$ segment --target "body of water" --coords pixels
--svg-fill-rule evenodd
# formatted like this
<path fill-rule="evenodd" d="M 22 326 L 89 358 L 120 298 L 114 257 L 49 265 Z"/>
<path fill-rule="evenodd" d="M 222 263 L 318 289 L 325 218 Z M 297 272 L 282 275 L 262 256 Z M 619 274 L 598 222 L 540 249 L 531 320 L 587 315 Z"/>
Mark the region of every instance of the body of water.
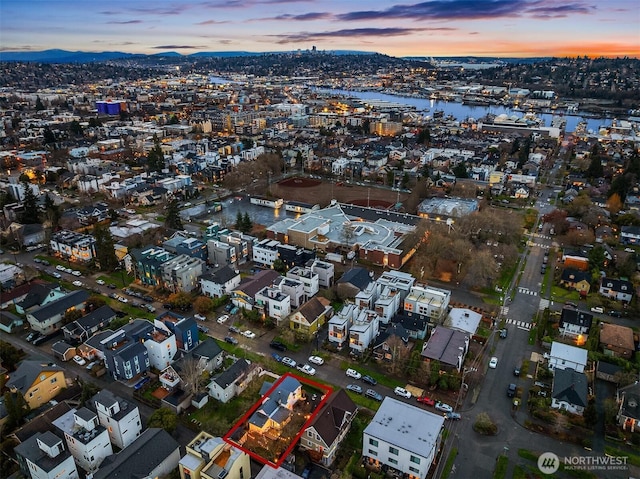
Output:
<path fill-rule="evenodd" d="M 450 115 L 461 122 L 470 117 L 477 119 L 481 118 L 490 113 L 495 115 L 506 114 L 510 116 L 514 115 L 518 117 L 523 116 L 524 112 L 498 105 L 483 106 L 467 105 L 457 102 L 449 102 L 438 100 L 391 95 L 370 91 L 357 91 L 333 89 L 317 89 L 321 92 L 347 96 L 364 100 L 380 100 L 409 105 L 415 107 L 417 111 L 424 112 L 425 115 L 432 115 L 436 111 L 442 111 L 445 116 Z M 566 131 L 571 132 L 575 131 L 577 124 L 582 121 L 586 122 L 588 130 L 598 131 L 599 127 L 603 125 L 611 125 L 613 119 L 603 118 L 586 118 L 577 113 L 558 114 L 536 113 L 539 118 L 544 119 L 544 126 L 551 126 L 551 121 L 554 116 L 562 116 L 566 121 Z"/>

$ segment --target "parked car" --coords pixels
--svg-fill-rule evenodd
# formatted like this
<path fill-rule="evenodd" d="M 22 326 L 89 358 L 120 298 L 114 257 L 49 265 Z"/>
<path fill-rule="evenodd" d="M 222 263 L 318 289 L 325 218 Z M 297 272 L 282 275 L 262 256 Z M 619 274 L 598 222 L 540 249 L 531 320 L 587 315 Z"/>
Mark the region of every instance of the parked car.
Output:
<path fill-rule="evenodd" d="M 233 345 L 237 345 L 238 343 L 237 339 L 234 338 L 229 336 L 227 336 L 223 339 L 228 343 Z"/>
<path fill-rule="evenodd" d="M 209 332 L 209 328 L 203 325 L 199 324 L 198 323 L 197 327 L 199 331 L 205 334 Z"/>
<path fill-rule="evenodd" d="M 310 375 L 315 375 L 316 371 L 315 368 L 314 368 L 307 364 L 299 364 L 295 367 L 300 371 Z"/>
<path fill-rule="evenodd" d="M 498 362 L 498 358 L 494 356 L 494 357 L 491 358 L 489 362 L 489 368 L 495 369 L 497 366 Z"/>
<path fill-rule="evenodd" d="M 115 284 L 111 283 L 108 286 L 109 289 L 115 289 L 118 287 Z"/>
<path fill-rule="evenodd" d="M 206 321 L 206 316 L 199 314 L 195 314 L 194 317 L 196 319 L 202 321 Z"/>
<path fill-rule="evenodd" d="M 622 312 L 614 310 L 612 310 L 608 312 L 608 315 L 613 317 L 620 318 L 622 317 Z"/>
<path fill-rule="evenodd" d="M 105 281 L 100 279 L 99 279 L 95 281 L 97 282 L 96 283 L 99 285 L 105 285 Z"/>
<path fill-rule="evenodd" d="M 72 284 L 77 287 L 79 287 L 83 286 L 83 283 L 81 281 L 77 280 L 75 282 L 74 280 Z"/>
<path fill-rule="evenodd" d="M 223 315 L 217 318 L 217 323 L 222 324 L 226 322 L 229 318 L 229 316 L 227 315 Z"/>
<path fill-rule="evenodd" d="M 232 325 L 232 326 L 229 327 L 229 331 L 235 333 L 240 333 L 241 331 L 236 327 Z"/>
<path fill-rule="evenodd" d="M 449 420 L 459 420 L 461 419 L 461 415 L 459 413 L 453 412 L 447 412 L 449 413 L 445 413 L 445 418 Z"/>
<path fill-rule="evenodd" d="M 366 375 L 362 377 L 362 380 L 368 384 L 373 385 L 373 386 L 377 385 L 377 380 L 372 377 L 368 375 Z"/>
<path fill-rule="evenodd" d="M 372 389 L 367 389 L 365 393 L 365 396 L 375 400 L 378 401 L 382 401 L 383 399 L 382 395 Z"/>
<path fill-rule="evenodd" d="M 85 369 L 89 371 L 91 371 L 96 364 L 98 364 L 99 361 L 93 361 L 86 365 Z"/>
<path fill-rule="evenodd" d="M 518 365 L 514 367 L 513 375 L 517 377 L 520 376 L 521 371 L 521 367 Z"/>
<path fill-rule="evenodd" d="M 321 357 L 317 356 L 310 356 L 308 359 L 309 362 L 316 365 L 322 365 L 324 364 L 324 360 Z"/>
<path fill-rule="evenodd" d="M 578 308 L 578 304 L 574 302 L 568 301 L 566 301 L 565 304 L 566 306 L 570 306 L 576 308 Z"/>
<path fill-rule="evenodd" d="M 152 313 L 156 311 L 156 308 L 150 304 L 146 304 L 145 307 L 147 310 L 148 311 Z"/>
<path fill-rule="evenodd" d="M 224 310 L 227 312 L 229 312 L 234 308 L 234 304 L 233 303 L 229 303 L 225 306 Z"/>
<path fill-rule="evenodd" d="M 362 390 L 361 386 L 354 384 L 348 384 L 346 387 L 346 389 L 358 394 L 362 394 Z"/>
<path fill-rule="evenodd" d="M 257 335 L 253 332 L 249 330 L 245 330 L 247 331 L 242 332 L 242 335 L 250 339 L 254 339 L 256 336 Z"/>
<path fill-rule="evenodd" d="M 432 407 L 435 406 L 436 401 L 434 399 L 430 398 L 427 396 L 421 396 L 416 398 L 417 402 L 427 405 Z"/>
<path fill-rule="evenodd" d="M 292 359 L 288 357 L 283 357 L 281 362 L 286 365 L 293 368 L 296 367 L 297 363 Z"/>
<path fill-rule="evenodd" d="M 123 303 L 128 303 L 128 299 L 124 297 L 120 296 L 118 296 L 117 300 Z"/>
<path fill-rule="evenodd" d="M 239 308 L 236 306 L 237 307 L 233 307 L 230 311 L 230 314 L 237 314 L 239 312 Z"/>
<path fill-rule="evenodd" d="M 507 391 L 507 396 L 510 397 L 510 398 L 515 396 L 517 388 L 516 384 L 512 383 L 510 384 L 509 385 Z"/>
<path fill-rule="evenodd" d="M 300 477 L 303 479 L 309 479 L 313 467 L 312 463 L 308 463 L 302 472 Z"/>
<path fill-rule="evenodd" d="M 29 333 L 25 339 L 27 342 L 31 342 L 33 341 L 41 335 L 41 333 L 34 331 L 33 331 Z"/>
<path fill-rule="evenodd" d="M 58 271 L 64 271 L 62 272 L 66 271 L 66 268 L 63 266 L 59 264 L 55 266 Z"/>
<path fill-rule="evenodd" d="M 274 340 L 269 343 L 269 345 L 270 347 L 277 350 L 282 352 L 287 351 L 287 346 L 281 342 L 276 340 Z"/>
<path fill-rule="evenodd" d="M 359 379 L 363 376 L 360 373 L 353 369 L 347 369 L 346 371 L 346 375 L 354 379 Z"/>
<path fill-rule="evenodd" d="M 153 302 L 154 300 L 154 298 L 152 296 L 148 295 L 144 295 L 143 294 L 142 299 L 148 302 Z"/>
<path fill-rule="evenodd" d="M 54 271 L 51 275 L 55 278 L 58 279 L 62 278 L 62 275 L 59 273 Z"/>
<path fill-rule="evenodd" d="M 139 390 L 145 386 L 150 380 L 151 379 L 147 376 L 140 380 L 134 385 L 134 389 L 137 390 Z"/>
<path fill-rule="evenodd" d="M 77 270 L 72 270 L 71 274 L 77 277 L 81 276 L 81 272 Z"/>
<path fill-rule="evenodd" d="M 436 401 L 435 408 L 438 410 L 442 411 L 446 413 L 453 412 L 453 408 L 449 405 L 445 403 L 438 401 L 437 403 Z"/>
<path fill-rule="evenodd" d="M 77 364 L 81 366 L 86 365 L 86 360 L 85 360 L 80 356 L 79 355 L 75 355 L 73 358 L 73 361 Z"/>
<path fill-rule="evenodd" d="M 410 392 L 405 389 L 401 387 L 397 387 L 394 389 L 394 393 L 399 396 L 409 399 L 412 396 Z"/>
<path fill-rule="evenodd" d="M 591 307 L 590 310 L 591 312 L 600 313 L 600 314 L 604 313 L 604 308 L 599 306 L 595 307 Z"/>
<path fill-rule="evenodd" d="M 274 360 L 278 362 L 281 362 L 283 358 L 279 355 L 276 353 L 274 352 L 270 354 Z"/>

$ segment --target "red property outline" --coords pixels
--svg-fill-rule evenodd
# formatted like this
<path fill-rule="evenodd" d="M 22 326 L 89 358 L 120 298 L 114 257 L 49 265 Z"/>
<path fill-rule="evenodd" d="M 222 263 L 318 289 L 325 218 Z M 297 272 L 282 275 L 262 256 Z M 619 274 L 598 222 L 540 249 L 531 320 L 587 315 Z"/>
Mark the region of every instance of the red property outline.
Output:
<path fill-rule="evenodd" d="M 289 372 L 287 372 L 278 379 L 272 386 L 250 409 L 240 420 L 236 422 L 228 432 L 221 438 L 230 445 L 239 449 L 246 453 L 259 462 L 266 464 L 274 468 L 278 468 L 284 461 L 302 435 L 304 431 L 319 413 L 333 391 L 331 387 L 325 385 L 309 379 L 298 376 Z M 230 438 L 233 434 L 262 404 L 264 398 L 269 396 L 286 377 L 292 377 L 301 382 L 325 392 L 321 401 L 309 418 L 303 425 L 298 433 L 292 440 L 289 446 L 278 459 L 275 463 L 240 445 Z"/>

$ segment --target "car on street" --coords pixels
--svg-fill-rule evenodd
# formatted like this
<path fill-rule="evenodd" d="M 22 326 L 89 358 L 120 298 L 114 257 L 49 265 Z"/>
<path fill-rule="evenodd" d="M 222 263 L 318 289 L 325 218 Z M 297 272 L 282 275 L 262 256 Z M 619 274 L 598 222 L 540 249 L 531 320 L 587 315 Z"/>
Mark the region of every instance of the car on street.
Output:
<path fill-rule="evenodd" d="M 74 276 L 78 277 L 81 276 L 81 272 L 77 270 L 73 270 L 71 274 Z"/>
<path fill-rule="evenodd" d="M 505 339 L 507 338 L 508 334 L 508 330 L 505 328 L 504 328 L 500 330 L 500 338 Z"/>
<path fill-rule="evenodd" d="M 295 367 L 300 371 L 310 375 L 315 375 L 316 371 L 313 367 L 307 364 L 299 364 Z"/>
<path fill-rule="evenodd" d="M 31 342 L 41 335 L 41 333 L 34 331 L 33 331 L 29 333 L 25 339 L 27 342 Z"/>
<path fill-rule="evenodd" d="M 287 346 L 283 343 L 279 341 L 275 340 L 272 340 L 269 344 L 269 346 L 273 349 L 275 349 L 282 352 L 287 351 Z"/>
<path fill-rule="evenodd" d="M 128 303 L 128 299 L 124 297 L 120 296 L 118 296 L 117 300 L 123 303 Z"/>
<path fill-rule="evenodd" d="M 365 396 L 375 400 L 378 401 L 382 401 L 383 398 L 381 394 L 372 389 L 367 389 L 365 393 Z"/>
<path fill-rule="evenodd" d="M 515 396 L 517 388 L 516 384 L 512 383 L 510 384 L 509 385 L 507 391 L 507 396 L 510 397 L 510 398 Z"/>
<path fill-rule="evenodd" d="M 229 318 L 229 316 L 225 314 L 217 318 L 217 323 L 222 324 L 226 322 Z"/>
<path fill-rule="evenodd" d="M 446 413 L 453 412 L 453 408 L 449 405 L 445 403 L 438 401 L 437 403 L 436 401 L 435 407 L 436 409 Z"/>
<path fill-rule="evenodd" d="M 274 360 L 278 362 L 281 362 L 283 358 L 279 355 L 276 353 L 274 352 L 270 354 Z"/>
<path fill-rule="evenodd" d="M 138 390 L 145 386 L 150 380 L 151 379 L 147 376 L 138 381 L 134 386 L 134 390 Z"/>
<path fill-rule="evenodd" d="M 206 316 L 199 314 L 195 314 L 194 317 L 196 319 L 202 321 L 206 321 Z"/>
<path fill-rule="evenodd" d="M 145 307 L 147 310 L 148 311 L 152 313 L 156 311 L 156 308 L 150 304 L 146 304 Z"/>
<path fill-rule="evenodd" d="M 620 311 L 612 310 L 608 312 L 608 315 L 612 317 L 620 318 L 622 317 L 622 313 Z"/>
<path fill-rule="evenodd" d="M 346 389 L 353 392 L 358 394 L 362 394 L 362 390 L 361 386 L 354 384 L 348 384 L 346 387 Z"/>
<path fill-rule="evenodd" d="M 232 326 L 229 327 L 229 331 L 235 333 L 239 333 L 241 332 L 237 327 L 232 325 Z"/>
<path fill-rule="evenodd" d="M 111 283 L 108 286 L 109 289 L 115 289 L 118 287 L 115 284 Z"/>
<path fill-rule="evenodd" d="M 346 371 L 346 375 L 354 379 L 359 379 L 363 376 L 360 373 L 353 369 L 347 369 Z"/>
<path fill-rule="evenodd" d="M 445 413 L 445 419 L 452 420 L 459 420 L 461 419 L 461 415 L 459 413 L 453 412 L 447 412 L 449 413 Z"/>
<path fill-rule="evenodd" d="M 81 281 L 77 280 L 75 282 L 74 280 L 72 284 L 77 287 L 79 287 L 83 286 L 83 283 Z"/>
<path fill-rule="evenodd" d="M 321 357 L 317 356 L 310 356 L 308 359 L 309 362 L 316 365 L 322 365 L 324 364 L 324 360 Z"/>
<path fill-rule="evenodd" d="M 209 332 L 209 328 L 203 325 L 199 324 L 198 323 L 197 327 L 199 331 L 205 334 Z"/>
<path fill-rule="evenodd" d="M 491 358 L 489 362 L 489 368 L 495 369 L 497 366 L 498 362 L 498 358 L 494 356 L 494 357 Z"/>
<path fill-rule="evenodd" d="M 81 357 L 82 356 L 76 355 L 73 357 L 73 361 L 77 364 L 81 366 L 86 365 L 86 360 Z"/>
<path fill-rule="evenodd" d="M 521 371 L 521 367 L 519 366 L 515 366 L 513 372 L 514 376 L 516 376 L 516 377 L 520 376 Z"/>
<path fill-rule="evenodd" d="M 433 399 L 427 396 L 420 396 L 416 398 L 417 402 L 427 405 L 432 407 L 435 406 L 436 401 Z"/>
<path fill-rule="evenodd" d="M 377 385 L 377 380 L 372 377 L 368 375 L 366 375 L 362 377 L 362 381 L 363 381 L 373 386 Z"/>
<path fill-rule="evenodd" d="M 63 266 L 58 264 L 57 266 L 56 264 L 56 269 L 59 271 L 63 271 L 63 272 L 67 269 Z"/>
<path fill-rule="evenodd" d="M 293 368 L 296 367 L 297 363 L 292 359 L 288 357 L 283 357 L 281 362 L 286 365 Z"/>
<path fill-rule="evenodd" d="M 257 335 L 253 332 L 249 330 L 245 330 L 247 331 L 242 332 L 242 335 L 250 339 L 254 339 L 256 336 Z"/>
<path fill-rule="evenodd" d="M 105 281 L 100 279 L 99 279 L 95 281 L 97 282 L 96 283 L 99 285 L 105 285 Z"/>
<path fill-rule="evenodd" d="M 394 394 L 408 399 L 412 396 L 410 392 L 405 389 L 401 387 L 396 387 L 394 390 Z"/>
<path fill-rule="evenodd" d="M 229 336 L 227 336 L 223 339 L 228 343 L 233 345 L 237 345 L 238 343 L 237 339 L 234 338 Z"/>
<path fill-rule="evenodd" d="M 62 275 L 59 273 L 54 271 L 51 275 L 55 278 L 58 279 L 62 278 Z"/>

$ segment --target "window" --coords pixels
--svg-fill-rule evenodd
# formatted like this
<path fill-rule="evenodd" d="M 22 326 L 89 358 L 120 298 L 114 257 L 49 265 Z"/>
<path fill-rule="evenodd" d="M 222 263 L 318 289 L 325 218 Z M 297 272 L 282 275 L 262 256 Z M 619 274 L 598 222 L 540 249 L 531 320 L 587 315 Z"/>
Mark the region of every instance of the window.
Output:
<path fill-rule="evenodd" d="M 419 469 L 415 468 L 410 466 L 409 469 L 410 471 L 415 473 L 418 474 L 420 473 Z"/>
<path fill-rule="evenodd" d="M 313 432 L 310 430 L 308 431 L 307 432 L 308 437 L 312 437 L 311 438 L 313 437 Z"/>
<path fill-rule="evenodd" d="M 378 447 L 379 444 L 377 440 L 370 438 L 369 440 L 369 444 L 373 446 Z"/>
<path fill-rule="evenodd" d="M 56 377 L 52 377 L 50 381 L 51 384 L 53 384 L 57 382 L 57 378 Z"/>
<path fill-rule="evenodd" d="M 373 450 L 374 449 L 369 449 L 368 451 L 369 455 L 373 456 L 377 456 L 378 455 L 377 451 Z"/>
<path fill-rule="evenodd" d="M 392 458 L 388 458 L 388 462 L 392 464 L 397 465 L 398 463 L 398 461 Z"/>
<path fill-rule="evenodd" d="M 420 458 L 419 458 L 415 456 L 411 455 L 410 458 L 410 462 L 417 464 L 420 464 Z"/>
<path fill-rule="evenodd" d="M 389 453 L 397 456 L 399 452 L 400 451 L 396 448 L 390 446 L 389 449 Z"/>

